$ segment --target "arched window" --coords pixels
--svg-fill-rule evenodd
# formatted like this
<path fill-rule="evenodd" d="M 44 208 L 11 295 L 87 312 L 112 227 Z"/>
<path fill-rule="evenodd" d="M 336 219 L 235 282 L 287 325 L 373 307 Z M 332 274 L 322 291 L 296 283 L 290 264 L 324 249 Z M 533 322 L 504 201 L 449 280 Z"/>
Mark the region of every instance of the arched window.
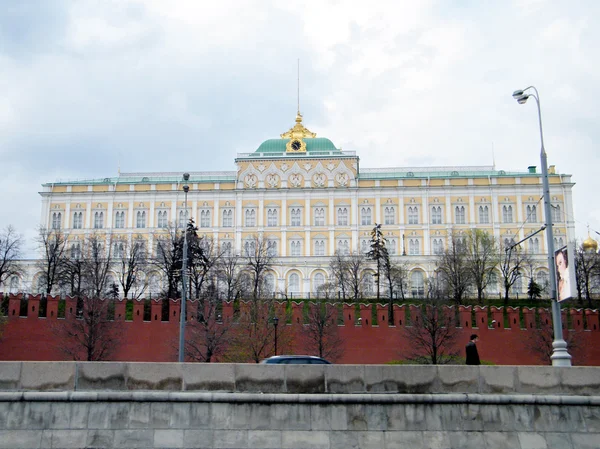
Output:
<path fill-rule="evenodd" d="M 253 209 L 247 209 L 245 212 L 245 226 L 248 227 L 252 227 L 256 226 L 256 211 Z"/>
<path fill-rule="evenodd" d="M 408 224 L 418 224 L 419 222 L 419 216 L 418 207 L 416 206 L 412 206 L 408 208 Z"/>
<path fill-rule="evenodd" d="M 179 224 L 178 222 L 179 228 L 184 228 L 186 225 L 189 219 L 189 212 L 186 208 L 186 210 L 180 210 L 179 213 Z"/>
<path fill-rule="evenodd" d="M 384 210 L 384 224 L 387 225 L 394 225 L 395 223 L 395 208 L 392 206 L 386 206 Z"/>
<path fill-rule="evenodd" d="M 289 292 L 294 293 L 296 293 L 300 292 L 300 279 L 298 274 L 296 273 L 292 273 L 289 278 Z"/>
<path fill-rule="evenodd" d="M 136 228 L 145 228 L 146 226 L 146 212 L 144 211 L 138 211 L 136 217 Z"/>
<path fill-rule="evenodd" d="M 81 229 L 82 227 L 82 212 L 75 212 L 73 215 L 73 228 L 76 229 Z"/>
<path fill-rule="evenodd" d="M 396 239 L 390 238 L 388 239 L 387 240 L 386 246 L 389 255 L 396 255 L 397 253 L 397 243 Z"/>
<path fill-rule="evenodd" d="M 551 205 L 551 211 L 552 220 L 554 223 L 558 223 L 563 221 L 563 217 L 561 211 L 561 206 L 559 205 Z"/>
<path fill-rule="evenodd" d="M 465 210 L 464 206 L 456 206 L 455 209 L 455 218 L 456 224 L 465 224 Z"/>
<path fill-rule="evenodd" d="M 409 255 L 419 255 L 420 251 L 419 239 L 409 239 Z"/>
<path fill-rule="evenodd" d="M 370 248 L 369 247 L 369 241 L 365 239 L 362 239 L 361 242 L 361 252 L 365 253 L 369 252 Z"/>
<path fill-rule="evenodd" d="M 338 241 L 338 245 L 337 249 L 339 253 L 343 255 L 347 255 L 350 253 L 349 246 L 349 241 L 345 239 L 341 239 L 339 240 Z"/>
<path fill-rule="evenodd" d="M 482 224 L 489 224 L 489 210 L 487 205 L 483 206 L 479 206 L 479 222 Z"/>
<path fill-rule="evenodd" d="M 527 222 L 531 223 L 535 223 L 538 221 L 537 218 L 537 212 L 536 205 L 528 205 L 527 208 Z"/>
<path fill-rule="evenodd" d="M 325 241 L 323 240 L 315 240 L 315 244 L 314 255 L 317 256 L 324 256 L 325 254 Z"/>
<path fill-rule="evenodd" d="M 432 224 L 442 224 L 442 211 L 441 206 L 433 206 L 432 209 L 431 220 Z"/>
<path fill-rule="evenodd" d="M 273 240 L 268 240 L 267 245 L 267 252 L 268 256 L 273 257 L 277 256 L 278 253 L 277 248 L 277 241 Z"/>
<path fill-rule="evenodd" d="M 419 270 L 415 270 L 411 272 L 410 281 L 411 293 L 412 297 L 424 297 L 424 279 L 423 272 Z"/>
<path fill-rule="evenodd" d="M 443 245 L 443 240 L 441 239 L 433 239 L 433 253 L 434 255 L 438 255 L 442 254 L 444 250 Z"/>
<path fill-rule="evenodd" d="M 366 273 L 363 278 L 362 283 L 363 290 L 365 295 L 370 297 L 373 293 L 374 289 L 374 279 L 372 274 L 370 273 Z"/>
<path fill-rule="evenodd" d="M 300 240 L 292 240 L 291 243 L 291 256 L 293 256 L 298 257 L 302 255 L 301 242 Z"/>
<path fill-rule="evenodd" d="M 228 209 L 230 210 L 224 210 L 223 213 L 222 221 L 223 223 L 223 227 L 232 227 L 233 225 L 233 210 Z"/>
<path fill-rule="evenodd" d="M 62 214 L 59 212 L 54 212 L 52 216 L 52 229 L 60 229 L 61 227 L 61 222 Z"/>
<path fill-rule="evenodd" d="M 9 287 L 9 292 L 15 294 L 18 292 L 19 284 L 19 280 L 18 276 L 12 276 Z"/>
<path fill-rule="evenodd" d="M 348 224 L 348 209 L 345 207 L 339 207 L 337 213 L 338 225 L 343 226 L 347 226 Z"/>
<path fill-rule="evenodd" d="M 504 205 L 506 206 L 503 206 L 503 222 L 506 223 L 513 223 L 512 206 L 508 205 L 509 206 Z"/>
<path fill-rule="evenodd" d="M 534 254 L 538 254 L 540 251 L 539 239 L 536 237 L 534 237 L 529 239 L 529 249 L 530 253 Z"/>
<path fill-rule="evenodd" d="M 99 212 L 97 210 L 94 214 L 94 227 L 95 229 L 99 229 L 103 228 L 103 222 L 104 218 L 103 216 L 103 212 Z"/>
<path fill-rule="evenodd" d="M 315 274 L 314 279 L 313 286 L 315 294 L 316 293 L 318 293 L 323 285 L 325 284 L 325 277 L 323 273 L 319 272 Z"/>
<path fill-rule="evenodd" d="M 291 226 L 301 226 L 301 210 L 298 208 L 292 208 L 291 211 Z"/>
<path fill-rule="evenodd" d="M 361 225 L 371 225 L 372 214 L 371 213 L 371 208 L 369 207 L 362 207 L 361 210 Z"/>
<path fill-rule="evenodd" d="M 271 227 L 278 226 L 278 210 L 273 208 L 271 208 L 267 210 L 267 226 Z"/>
<path fill-rule="evenodd" d="M 265 281 L 264 285 L 265 291 L 267 294 L 271 294 L 275 293 L 275 285 L 276 287 L 275 281 L 275 277 L 272 273 L 268 273 L 265 277 Z"/>
<path fill-rule="evenodd" d="M 115 228 L 124 228 L 125 226 L 125 215 L 124 211 L 117 211 L 115 214 Z"/>
<path fill-rule="evenodd" d="M 203 227 L 210 227 L 211 225 L 211 211 L 209 210 L 202 210 L 201 213 L 201 219 L 200 226 Z"/>
<path fill-rule="evenodd" d="M 320 207 L 315 209 L 315 219 L 314 217 L 315 222 L 314 225 L 317 226 L 324 226 L 325 224 L 325 212 L 324 208 Z"/>

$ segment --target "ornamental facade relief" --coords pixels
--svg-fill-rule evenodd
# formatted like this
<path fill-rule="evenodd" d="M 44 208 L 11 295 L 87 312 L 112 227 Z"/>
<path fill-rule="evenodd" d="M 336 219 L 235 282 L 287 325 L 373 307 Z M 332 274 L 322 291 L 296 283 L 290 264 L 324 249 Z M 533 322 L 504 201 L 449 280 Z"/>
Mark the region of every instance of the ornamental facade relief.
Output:
<path fill-rule="evenodd" d="M 292 187 L 301 187 L 303 183 L 304 179 L 303 176 L 298 173 L 292 173 L 289 178 L 289 182 Z"/>
<path fill-rule="evenodd" d="M 257 187 L 258 181 L 258 177 L 254 174 L 247 174 L 244 179 L 245 187 L 248 188 L 252 189 Z"/>
<path fill-rule="evenodd" d="M 266 178 L 266 182 L 267 186 L 271 188 L 275 188 L 279 186 L 279 179 L 280 181 L 279 175 L 278 175 L 274 173 L 269 173 Z"/>

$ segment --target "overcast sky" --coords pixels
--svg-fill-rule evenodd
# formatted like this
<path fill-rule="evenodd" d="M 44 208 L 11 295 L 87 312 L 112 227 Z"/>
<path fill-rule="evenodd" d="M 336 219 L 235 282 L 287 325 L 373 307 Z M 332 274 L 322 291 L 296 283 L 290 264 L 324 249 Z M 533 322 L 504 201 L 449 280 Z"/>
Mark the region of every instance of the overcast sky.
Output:
<path fill-rule="evenodd" d="M 512 91 L 534 84 L 540 91 L 547 159 L 561 173 L 573 174 L 577 238 L 587 238 L 587 226 L 600 233 L 600 177 L 598 173 L 600 130 L 598 115 L 599 86 L 600 2 L 592 0 L 564 2 L 537 0 L 489 1 L 320 1 L 80 0 L 3 0 L 0 16 L 0 229 L 10 224 L 25 235 L 30 250 L 41 213 L 40 184 L 61 180 L 116 176 L 120 166 L 121 172 L 233 170 L 236 153 L 254 151 L 264 140 L 277 137 L 293 125 L 297 106 L 297 62 L 300 58 L 300 107 L 306 127 L 345 150 L 356 150 L 363 167 L 399 166 L 492 165 L 494 153 L 497 170 L 526 170 L 529 165 L 539 166 L 540 139 L 535 101 L 520 106 L 511 98 Z"/>

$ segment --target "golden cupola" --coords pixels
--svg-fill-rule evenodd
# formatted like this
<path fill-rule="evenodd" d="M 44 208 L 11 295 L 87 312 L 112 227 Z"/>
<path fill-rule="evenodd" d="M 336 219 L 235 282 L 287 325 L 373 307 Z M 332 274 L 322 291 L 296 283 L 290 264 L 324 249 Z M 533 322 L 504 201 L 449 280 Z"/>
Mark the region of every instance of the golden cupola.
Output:
<path fill-rule="evenodd" d="M 598 243 L 597 241 L 593 239 L 588 235 L 587 239 L 583 241 L 582 246 L 584 252 L 597 252 L 598 250 Z"/>

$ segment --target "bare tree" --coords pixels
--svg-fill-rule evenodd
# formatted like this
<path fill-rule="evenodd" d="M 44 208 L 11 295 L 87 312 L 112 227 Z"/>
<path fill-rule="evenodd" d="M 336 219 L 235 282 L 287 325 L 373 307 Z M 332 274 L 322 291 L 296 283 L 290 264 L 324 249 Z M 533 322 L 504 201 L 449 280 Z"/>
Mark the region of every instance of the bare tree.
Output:
<path fill-rule="evenodd" d="M 183 231 L 171 224 L 166 228 L 166 232 L 155 235 L 156 247 L 156 252 L 155 257 L 151 259 L 151 263 L 158 271 L 162 272 L 163 276 L 166 281 L 167 287 L 164 296 L 167 299 L 175 299 L 180 297 L 180 288 L 183 251 Z M 164 302 L 168 304 L 168 300 Z"/>
<path fill-rule="evenodd" d="M 59 229 L 48 229 L 40 227 L 38 233 L 37 241 L 41 255 L 36 267 L 42 272 L 40 280 L 40 287 L 44 288 L 45 296 L 50 295 L 54 287 L 60 281 L 67 259 L 67 236 Z"/>
<path fill-rule="evenodd" d="M 199 307 L 198 314 L 195 320 L 191 320 L 188 326 L 189 331 L 186 334 L 186 353 L 189 358 L 195 361 L 208 363 L 221 360 L 229 346 L 231 334 L 231 327 L 232 323 L 229 321 L 223 321 L 219 306 L 220 302 L 216 300 L 216 296 L 208 296 L 199 302 Z"/>
<path fill-rule="evenodd" d="M 471 271 L 467 261 L 467 254 L 468 254 L 466 242 L 464 238 L 455 233 L 452 233 L 449 247 L 438 256 L 436 271 L 440 277 L 440 279 L 447 290 L 449 296 L 456 304 L 460 304 L 471 286 L 472 278 Z"/>
<path fill-rule="evenodd" d="M 554 334 L 553 324 L 551 322 L 548 324 L 544 323 L 540 323 L 540 328 L 536 329 L 530 329 L 528 332 L 528 342 L 527 346 L 532 354 L 541 362 L 548 365 L 551 365 L 552 361 Z M 577 337 L 581 336 L 577 332 L 565 330 L 563 332 L 563 339 L 567 342 L 567 346 L 571 355 L 572 355 L 580 349 L 580 344 L 581 340 Z"/>
<path fill-rule="evenodd" d="M 404 334 L 410 346 L 406 350 L 407 359 L 413 362 L 424 364 L 446 364 L 451 363 L 458 356 L 458 352 L 455 348 L 457 333 L 454 322 L 453 309 L 445 307 L 440 295 L 440 289 L 430 285 L 431 296 L 428 303 L 422 306 L 415 312 L 411 314 L 411 325 L 404 327 Z"/>
<path fill-rule="evenodd" d="M 64 321 L 58 322 L 53 326 L 53 331 L 58 337 L 57 341 L 62 351 L 74 360 L 97 361 L 108 360 L 119 343 L 119 339 L 121 322 L 113 320 L 111 316 L 114 312 L 112 300 L 95 297 L 87 297 L 83 300 L 82 310 L 69 313 Z"/>
<path fill-rule="evenodd" d="M 204 294 L 204 288 L 208 285 L 212 285 L 212 278 L 216 275 L 217 267 L 222 252 L 212 239 L 208 238 L 199 238 L 195 231 L 188 240 L 189 247 L 188 252 L 190 259 L 189 267 L 190 277 L 190 284 L 194 287 L 195 297 L 200 299 Z"/>
<path fill-rule="evenodd" d="M 341 292 L 343 302 L 347 299 L 348 293 L 349 280 L 348 259 L 341 251 L 337 250 L 334 254 L 329 263 L 330 279 L 333 279 Z"/>
<path fill-rule="evenodd" d="M 334 362 L 340 359 L 344 352 L 344 340 L 340 335 L 339 328 L 337 324 L 337 311 L 332 304 L 327 303 L 328 294 L 325 294 L 325 298 L 319 298 L 313 303 L 309 304 L 308 323 L 303 326 L 302 330 L 307 346 L 308 354 L 314 354 Z M 323 292 L 329 292 L 333 290 L 330 286 L 324 285 L 321 290 Z"/>
<path fill-rule="evenodd" d="M 594 251 L 586 251 L 582 245 L 578 245 L 575 256 L 577 285 L 579 300 L 587 299 L 588 307 L 592 308 L 592 297 L 591 293 L 598 276 L 600 273 L 600 255 Z"/>
<path fill-rule="evenodd" d="M 95 298 L 104 298 L 108 289 L 107 283 L 110 271 L 113 263 L 112 256 L 112 235 L 91 234 L 86 238 L 86 242 L 84 250 L 84 264 L 83 275 L 87 296 Z"/>
<path fill-rule="evenodd" d="M 514 247 L 512 243 L 507 246 L 502 244 L 500 248 L 500 257 L 499 268 L 501 273 L 504 292 L 504 301 L 505 307 L 508 303 L 510 290 L 517 281 L 522 278 L 524 268 L 526 267 L 529 259 L 526 253 L 521 250 L 519 246 Z"/>
<path fill-rule="evenodd" d="M 408 279 L 409 269 L 407 265 L 403 263 L 393 263 L 389 255 L 383 259 L 382 266 L 382 272 L 387 287 L 388 295 L 388 319 L 390 323 L 395 323 L 393 306 L 394 302 L 394 297 L 397 292 L 400 293 L 401 300 L 405 300 L 405 293 L 408 283 Z"/>
<path fill-rule="evenodd" d="M 241 282 L 240 278 L 241 274 L 241 259 L 237 256 L 231 256 L 227 255 L 220 258 L 216 266 L 217 276 L 220 284 L 224 289 L 225 298 L 229 300 L 235 299 L 239 297 L 241 292 Z"/>
<path fill-rule="evenodd" d="M 467 241 L 466 260 L 471 280 L 477 291 L 478 302 L 481 304 L 483 300 L 485 290 L 488 285 L 499 262 L 498 257 L 498 253 L 493 236 L 482 230 L 476 229 L 472 229 L 467 236 Z"/>
<path fill-rule="evenodd" d="M 347 288 L 353 301 L 358 302 L 361 298 L 363 294 L 364 269 L 366 264 L 366 257 L 360 253 L 353 253 L 346 258 L 347 268 L 348 272 L 347 273 L 348 286 Z"/>
<path fill-rule="evenodd" d="M 113 257 L 115 270 L 117 275 L 117 279 L 123 293 L 123 298 L 129 298 L 130 292 L 133 300 L 141 297 L 148 284 L 148 280 L 143 270 L 146 266 L 147 262 L 147 252 L 145 247 L 141 242 L 140 236 L 133 243 L 126 240 L 115 240 L 113 246 Z"/>
<path fill-rule="evenodd" d="M 10 225 L 0 232 L 0 285 L 6 285 L 8 280 L 15 275 L 20 275 L 22 270 L 18 261 L 21 256 L 21 248 L 23 243 L 22 236 L 17 233 L 13 227 Z"/>
<path fill-rule="evenodd" d="M 274 257 L 268 241 L 263 235 L 255 235 L 245 242 L 244 253 L 246 264 L 246 268 L 245 272 L 249 275 L 252 286 L 252 297 L 253 301 L 257 301 L 261 297 L 262 291 L 262 287 L 265 285 L 264 278 L 273 263 Z"/>

